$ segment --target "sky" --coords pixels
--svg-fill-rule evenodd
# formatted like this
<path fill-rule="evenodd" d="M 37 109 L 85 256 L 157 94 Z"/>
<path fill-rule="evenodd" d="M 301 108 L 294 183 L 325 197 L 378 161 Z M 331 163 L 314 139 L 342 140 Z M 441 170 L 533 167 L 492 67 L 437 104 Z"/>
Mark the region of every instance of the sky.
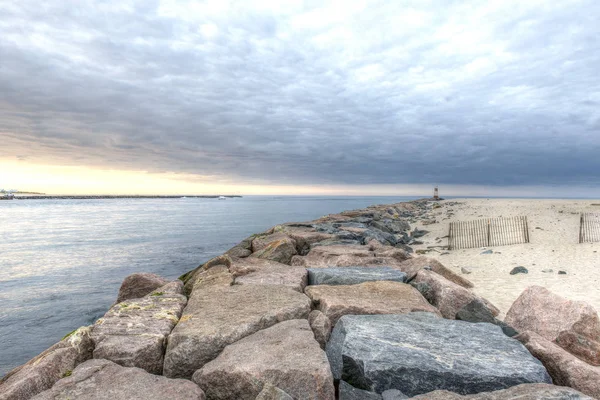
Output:
<path fill-rule="evenodd" d="M 434 185 L 439 185 L 442 195 L 600 196 L 600 2 L 593 0 L 530 0 L 300 1 L 46 0 L 0 1 L 0 187 L 51 193 L 280 194 L 430 195 Z"/>

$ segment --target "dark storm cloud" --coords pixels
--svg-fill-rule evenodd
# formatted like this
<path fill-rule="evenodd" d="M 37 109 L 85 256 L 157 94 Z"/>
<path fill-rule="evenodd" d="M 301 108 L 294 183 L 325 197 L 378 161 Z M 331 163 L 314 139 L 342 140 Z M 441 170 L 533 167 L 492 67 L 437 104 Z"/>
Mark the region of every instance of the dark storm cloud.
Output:
<path fill-rule="evenodd" d="M 251 182 L 372 184 L 433 182 L 438 183 L 511 185 L 598 182 L 600 139 L 600 33 L 597 26 L 600 4 L 594 1 L 516 1 L 344 2 L 338 3 L 198 2 L 141 1 L 61 2 L 0 2 L 0 135 L 2 156 L 41 162 L 180 173 Z"/>

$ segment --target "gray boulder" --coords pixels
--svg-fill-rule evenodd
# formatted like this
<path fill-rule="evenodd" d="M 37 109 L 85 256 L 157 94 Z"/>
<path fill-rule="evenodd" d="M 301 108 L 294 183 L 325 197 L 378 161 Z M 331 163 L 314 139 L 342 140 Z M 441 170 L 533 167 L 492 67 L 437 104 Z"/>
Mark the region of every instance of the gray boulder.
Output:
<path fill-rule="evenodd" d="M 169 336 L 165 358 L 163 375 L 170 377 L 189 379 L 195 371 L 218 356 L 221 351 L 226 346 L 260 330 L 285 320 L 307 318 L 311 309 L 311 302 L 305 295 L 286 287 L 273 285 L 257 285 L 250 284 L 230 286 L 220 285 L 202 287 L 201 290 L 196 286 L 180 320 Z"/>
<path fill-rule="evenodd" d="M 415 400 L 517 400 L 592 400 L 594 399 L 581 393 L 573 389 L 561 386 L 557 386 L 548 384 L 536 383 L 538 384 L 522 384 L 506 389 L 463 396 L 449 391 L 443 390 L 434 391 L 429 393 L 412 397 Z"/>
<path fill-rule="evenodd" d="M 131 299 L 140 298 L 146 295 L 169 282 L 169 280 L 155 274 L 149 273 L 134 273 L 125 278 L 121 285 L 116 303 L 119 303 L 125 300 Z"/>
<path fill-rule="evenodd" d="M 334 400 L 334 389 L 333 380 L 326 355 L 314 338 L 307 320 L 292 320 L 279 323 L 273 326 L 255 333 L 226 347 L 218 357 L 205 365 L 193 375 L 193 381 L 203 388 L 210 399 L 219 399 L 254 400 L 263 389 L 265 384 L 271 384 L 279 388 L 293 398 L 330 400 Z"/>
<path fill-rule="evenodd" d="M 484 322 L 493 324 L 499 326 L 506 335 L 513 338 L 518 332 L 514 329 L 502 321 L 498 320 L 481 300 L 475 299 L 460 309 L 456 314 L 456 319 L 474 323 Z"/>
<path fill-rule="evenodd" d="M 162 374 L 166 339 L 179 320 L 188 299 L 183 294 L 183 282 L 175 281 L 157 289 L 143 298 L 126 300 L 114 306 L 101 318 L 94 325 L 91 332 L 91 337 L 95 345 L 94 358 L 109 360 L 126 367 L 138 367 L 154 374 Z"/>
<path fill-rule="evenodd" d="M 397 389 L 410 396 L 441 389 L 463 394 L 468 394 L 501 389 L 523 383 L 551 383 L 550 377 L 540 362 L 536 359 L 516 340 L 506 337 L 497 326 L 485 323 L 477 324 L 439 318 L 432 314 L 419 312 L 402 315 L 346 315 L 339 320 L 333 331 L 326 349 L 335 380 L 342 379 L 360 389 L 381 393 L 389 389 Z"/>
<path fill-rule="evenodd" d="M 398 243 L 398 240 L 394 234 L 389 233 L 385 232 L 375 229 L 367 229 L 363 234 L 363 241 L 365 244 L 371 241 L 371 240 L 375 240 L 382 244 L 394 246 Z"/>
<path fill-rule="evenodd" d="M 194 383 L 186 380 L 168 378 L 151 374 L 139 368 L 125 368 L 107 360 L 90 360 L 76 367 L 70 376 L 59 381 L 49 390 L 43 392 L 32 399 L 39 400 L 73 399 L 82 400 L 162 400 L 167 399 L 190 400 L 204 400 L 205 396 L 201 389 Z"/>
<path fill-rule="evenodd" d="M 382 395 L 353 387 L 353 386 L 342 380 L 339 383 L 339 400 L 382 400 Z"/>
<path fill-rule="evenodd" d="M 308 268 L 308 285 L 352 285 L 372 281 L 387 281 L 406 282 L 406 274 L 390 267 L 357 267 L 319 268 Z"/>
<path fill-rule="evenodd" d="M 26 400 L 39 393 L 52 387 L 55 382 L 68 375 L 81 363 L 91 358 L 94 345 L 89 335 L 90 327 L 82 327 L 71 333 L 60 341 L 25 364 L 14 369 L 0 380 L 0 400 Z"/>
<path fill-rule="evenodd" d="M 382 400 L 401 400 L 408 399 L 409 397 L 403 394 L 403 393 L 396 389 L 391 389 L 384 391 L 382 394 Z"/>

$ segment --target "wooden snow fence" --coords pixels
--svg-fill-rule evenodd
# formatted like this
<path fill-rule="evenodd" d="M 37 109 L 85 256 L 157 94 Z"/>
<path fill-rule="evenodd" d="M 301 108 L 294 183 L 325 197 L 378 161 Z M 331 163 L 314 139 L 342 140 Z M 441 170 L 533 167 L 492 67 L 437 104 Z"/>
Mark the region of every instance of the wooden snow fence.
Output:
<path fill-rule="evenodd" d="M 461 249 L 483 247 L 511 245 L 516 244 L 529 243 L 529 234 L 527 216 L 518 216 L 516 217 L 481 219 L 480 220 L 451 222 L 449 227 L 448 244 L 448 249 Z"/>
<path fill-rule="evenodd" d="M 580 217 L 580 222 L 579 243 L 600 242 L 600 213 L 582 213 Z"/>

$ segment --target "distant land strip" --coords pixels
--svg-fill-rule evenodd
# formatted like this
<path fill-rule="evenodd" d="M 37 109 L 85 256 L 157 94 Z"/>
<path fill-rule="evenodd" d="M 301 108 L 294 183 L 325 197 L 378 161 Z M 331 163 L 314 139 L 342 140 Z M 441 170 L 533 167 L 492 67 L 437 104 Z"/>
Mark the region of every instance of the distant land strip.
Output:
<path fill-rule="evenodd" d="M 62 199 L 68 200 L 75 199 L 79 200 L 80 199 L 84 200 L 89 199 L 163 199 L 186 198 L 218 198 L 222 195 L 38 195 L 36 196 L 15 196 L 13 200 L 37 200 L 41 199 L 45 200 Z M 232 198 L 241 198 L 241 195 L 224 195 L 221 197 Z"/>

